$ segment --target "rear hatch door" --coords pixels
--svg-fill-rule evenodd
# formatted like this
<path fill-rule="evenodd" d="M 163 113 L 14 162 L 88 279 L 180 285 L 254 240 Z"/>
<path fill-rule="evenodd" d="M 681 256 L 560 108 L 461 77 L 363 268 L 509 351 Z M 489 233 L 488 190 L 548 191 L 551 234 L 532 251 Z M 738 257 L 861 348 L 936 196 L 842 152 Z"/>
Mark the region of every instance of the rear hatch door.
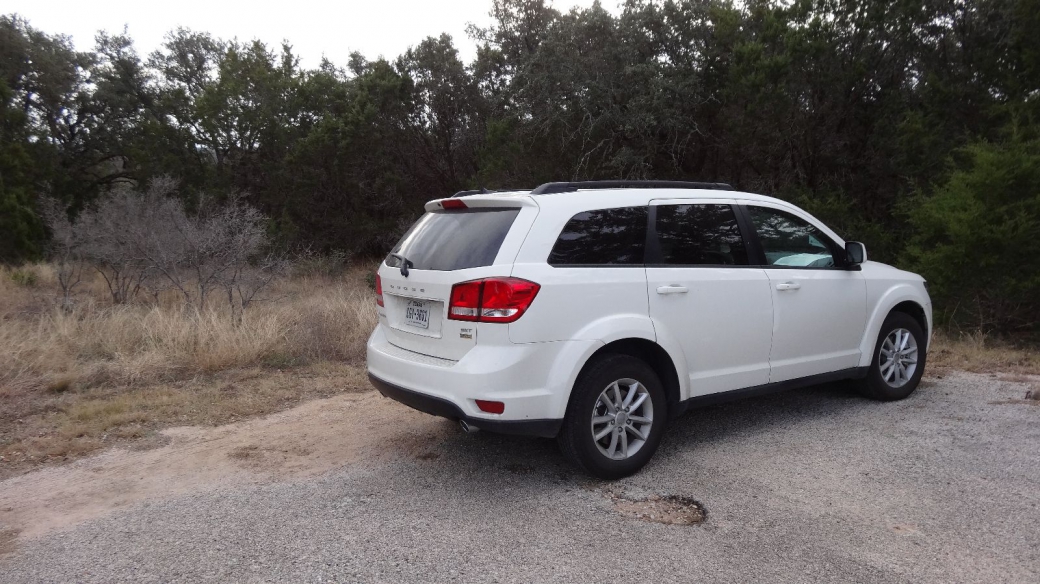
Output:
<path fill-rule="evenodd" d="M 384 303 L 386 336 L 390 343 L 407 350 L 445 359 L 459 360 L 478 342 L 477 331 L 478 323 L 448 319 L 448 306 L 453 284 L 493 276 L 508 276 L 514 259 L 538 210 L 529 197 L 469 197 L 465 199 L 466 208 L 443 209 L 444 201 L 458 201 L 462 199 L 450 199 L 428 203 L 426 212 L 402 238 L 379 268 Z"/>

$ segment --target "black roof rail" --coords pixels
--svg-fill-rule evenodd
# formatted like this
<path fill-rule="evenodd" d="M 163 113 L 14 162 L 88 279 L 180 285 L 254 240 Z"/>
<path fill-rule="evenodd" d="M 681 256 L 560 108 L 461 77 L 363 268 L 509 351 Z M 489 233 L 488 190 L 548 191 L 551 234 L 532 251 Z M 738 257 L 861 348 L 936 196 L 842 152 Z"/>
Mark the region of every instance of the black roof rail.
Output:
<path fill-rule="evenodd" d="M 719 190 L 733 190 L 729 184 L 723 183 L 651 180 L 604 180 L 602 181 L 552 182 L 543 184 L 531 191 L 531 195 L 551 194 L 576 191 L 580 189 L 610 189 L 633 188 L 663 188 L 686 189 Z"/>

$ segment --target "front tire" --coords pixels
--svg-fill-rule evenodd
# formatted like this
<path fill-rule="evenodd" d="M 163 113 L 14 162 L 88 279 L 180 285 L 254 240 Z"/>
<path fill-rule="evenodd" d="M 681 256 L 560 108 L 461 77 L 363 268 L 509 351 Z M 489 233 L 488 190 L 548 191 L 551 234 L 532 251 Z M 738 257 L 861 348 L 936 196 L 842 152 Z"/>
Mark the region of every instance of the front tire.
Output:
<path fill-rule="evenodd" d="M 893 312 L 888 315 L 881 328 L 874 350 L 873 358 L 866 378 L 860 383 L 860 391 L 867 397 L 882 401 L 891 401 L 905 399 L 916 389 L 923 375 L 926 358 L 926 337 L 918 322 L 908 314 L 900 312 Z"/>
<path fill-rule="evenodd" d="M 640 359 L 627 355 L 603 355 L 590 362 L 575 384 L 562 429 L 558 439 L 564 456 L 593 476 L 610 480 L 628 476 L 640 470 L 651 458 L 659 445 L 667 419 L 667 403 L 662 384 L 653 369 Z"/>

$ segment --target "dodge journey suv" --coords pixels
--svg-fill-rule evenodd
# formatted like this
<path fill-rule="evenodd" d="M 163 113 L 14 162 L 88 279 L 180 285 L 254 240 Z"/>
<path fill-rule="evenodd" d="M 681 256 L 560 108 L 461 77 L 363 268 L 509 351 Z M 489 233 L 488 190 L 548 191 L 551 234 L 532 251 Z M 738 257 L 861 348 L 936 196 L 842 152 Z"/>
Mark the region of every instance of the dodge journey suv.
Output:
<path fill-rule="evenodd" d="M 913 392 L 922 377 L 931 329 L 931 302 L 923 278 L 868 259 L 863 244 L 845 241 L 817 219 L 790 203 L 764 196 L 733 191 L 725 184 L 646 181 L 547 183 L 529 192 L 464 193 L 425 204 L 425 213 L 402 238 L 378 269 L 375 286 L 379 323 L 367 343 L 367 368 L 373 384 L 385 395 L 421 411 L 459 421 L 464 429 L 558 438 L 565 456 L 595 476 L 614 479 L 636 472 L 652 458 L 668 422 L 692 406 L 827 381 L 854 380 L 868 398 L 898 401 Z"/>

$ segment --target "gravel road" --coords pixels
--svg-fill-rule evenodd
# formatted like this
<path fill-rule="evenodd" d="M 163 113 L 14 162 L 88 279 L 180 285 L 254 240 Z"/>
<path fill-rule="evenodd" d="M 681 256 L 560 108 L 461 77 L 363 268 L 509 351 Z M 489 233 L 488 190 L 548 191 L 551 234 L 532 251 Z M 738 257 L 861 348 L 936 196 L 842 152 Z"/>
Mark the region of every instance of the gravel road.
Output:
<path fill-rule="evenodd" d="M 842 385 L 821 386 L 691 412 L 672 426 L 653 462 L 639 475 L 614 483 L 594 482 L 569 468 L 551 441 L 458 433 L 446 423 L 402 410 L 396 431 L 407 432 L 409 423 L 430 425 L 422 444 L 394 454 L 373 453 L 318 475 L 237 484 L 137 502 L 105 516 L 22 540 L 0 563 L 0 582 L 308 581 L 423 582 L 692 582 L 1040 582 L 1040 403 L 1022 400 L 1029 385 L 982 375 L 957 373 L 929 380 L 907 401 L 883 404 L 862 400 Z M 698 525 L 667 525 L 619 514 L 618 497 L 636 500 L 653 495 L 674 495 L 695 499 L 706 509 L 707 519 Z M 385 450 L 400 448 L 390 439 Z"/>

